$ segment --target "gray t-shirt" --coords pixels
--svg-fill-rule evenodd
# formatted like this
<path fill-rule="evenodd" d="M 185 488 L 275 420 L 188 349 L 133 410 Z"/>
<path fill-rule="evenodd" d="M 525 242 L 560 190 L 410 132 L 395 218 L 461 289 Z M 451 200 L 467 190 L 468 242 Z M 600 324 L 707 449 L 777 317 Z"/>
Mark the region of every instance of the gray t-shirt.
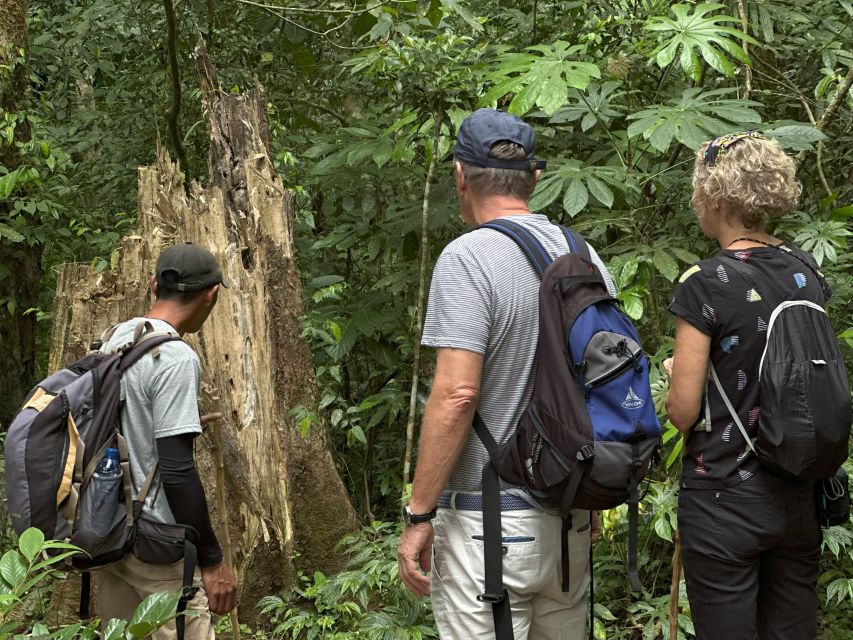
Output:
<path fill-rule="evenodd" d="M 121 417 L 122 431 L 128 442 L 130 468 L 133 479 L 133 493 L 137 493 L 149 472 L 158 461 L 155 439 L 190 433 L 197 434 L 202 432 L 197 400 L 200 378 L 200 362 L 192 348 L 182 341 L 172 341 L 160 345 L 158 357 L 148 352 L 123 375 L 125 402 Z M 102 351 L 109 352 L 131 341 L 135 329 L 140 322 L 149 321 L 156 331 L 176 331 L 173 327 L 164 321 L 155 319 L 135 318 L 119 325 L 111 339 L 102 347 Z M 142 511 L 155 521 L 171 524 L 175 522 L 165 495 L 155 478 Z"/>
<path fill-rule="evenodd" d="M 538 300 L 539 278 L 526 256 L 512 239 L 493 229 L 479 229 L 463 235 L 447 245 L 440 255 L 433 273 L 425 322 L 421 343 L 426 346 L 464 349 L 485 355 L 477 410 L 499 444 L 508 439 L 530 399 L 534 383 L 533 368 L 538 337 Z M 482 469 L 489 456 L 472 428 L 460 458 L 451 475 L 446 490 L 480 492 Z M 520 214 L 503 218 L 524 226 L 534 234 L 553 258 L 568 252 L 568 244 L 561 230 L 542 214 Z M 612 295 L 616 294 L 610 275 L 594 250 L 590 247 L 593 261 L 599 268 Z"/>

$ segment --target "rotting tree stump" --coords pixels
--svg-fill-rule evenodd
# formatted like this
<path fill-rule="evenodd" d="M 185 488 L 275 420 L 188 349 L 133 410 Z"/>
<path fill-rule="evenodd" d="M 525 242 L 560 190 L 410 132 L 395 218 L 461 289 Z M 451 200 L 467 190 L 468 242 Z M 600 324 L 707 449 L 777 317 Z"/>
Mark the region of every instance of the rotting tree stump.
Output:
<path fill-rule="evenodd" d="M 292 198 L 270 163 L 265 98 L 260 86 L 241 96 L 219 92 L 214 67 L 201 48 L 196 54 L 210 141 L 209 164 L 210 185 L 204 188 L 195 181 L 185 188 L 183 175 L 161 148 L 156 164 L 139 168 L 138 233 L 121 239 L 117 262 L 109 271 L 95 272 L 88 265 L 66 264 L 59 270 L 54 308 L 50 367 L 52 371 L 84 354 L 91 340 L 107 326 L 145 313 L 153 300 L 147 284 L 159 252 L 165 245 L 188 240 L 212 250 L 222 267 L 229 288 L 220 291 L 219 301 L 200 333 L 184 337 L 202 359 L 202 411 L 222 411 L 222 440 L 226 474 L 227 515 L 240 589 L 241 621 L 252 622 L 257 600 L 292 584 L 297 569 L 334 571 L 341 562 L 331 551 L 340 538 L 357 526 L 357 519 L 330 453 L 326 433 L 315 429 L 304 439 L 289 412 L 294 406 L 314 403 L 314 375 L 311 354 L 299 331 L 302 290 L 294 254 Z M 223 523 L 214 499 L 216 474 L 210 434 L 196 440 L 196 456 L 217 530 Z M 56 596 L 67 605 L 74 602 L 72 582 Z"/>

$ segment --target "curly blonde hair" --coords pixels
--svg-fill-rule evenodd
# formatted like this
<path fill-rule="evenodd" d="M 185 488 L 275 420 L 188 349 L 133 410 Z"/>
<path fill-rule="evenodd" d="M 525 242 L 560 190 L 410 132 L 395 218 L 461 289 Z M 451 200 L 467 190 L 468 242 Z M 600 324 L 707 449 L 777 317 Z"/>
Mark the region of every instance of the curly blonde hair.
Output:
<path fill-rule="evenodd" d="M 715 166 L 708 166 L 705 162 L 704 153 L 711 142 L 703 144 L 697 152 L 692 181 L 694 196 L 710 202 L 726 203 L 741 220 L 747 229 L 763 228 L 768 222 L 780 218 L 794 209 L 803 188 L 796 178 L 796 167 L 793 161 L 782 149 L 777 141 L 761 138 L 744 138 L 731 145 L 716 161 Z"/>

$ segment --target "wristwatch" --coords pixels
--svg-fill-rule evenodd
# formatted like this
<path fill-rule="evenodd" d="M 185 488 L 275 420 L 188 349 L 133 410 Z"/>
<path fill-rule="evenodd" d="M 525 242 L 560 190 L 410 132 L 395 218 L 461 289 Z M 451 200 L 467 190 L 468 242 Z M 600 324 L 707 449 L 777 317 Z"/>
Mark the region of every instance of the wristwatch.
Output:
<path fill-rule="evenodd" d="M 421 523 L 428 522 L 435 518 L 437 511 L 437 506 L 433 508 L 430 512 L 423 514 L 416 514 L 412 513 L 410 507 L 406 504 L 404 511 L 404 521 L 407 526 Z"/>

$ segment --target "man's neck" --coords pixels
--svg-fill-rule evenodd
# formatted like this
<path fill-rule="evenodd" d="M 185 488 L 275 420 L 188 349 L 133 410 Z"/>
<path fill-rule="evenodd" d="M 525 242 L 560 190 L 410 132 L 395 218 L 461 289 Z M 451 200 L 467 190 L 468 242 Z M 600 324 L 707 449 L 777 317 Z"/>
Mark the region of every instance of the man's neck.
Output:
<path fill-rule="evenodd" d="M 188 319 L 186 311 L 180 306 L 169 301 L 157 300 L 145 316 L 145 318 L 162 320 L 170 325 L 177 331 L 180 336 L 186 333 L 186 323 Z"/>
<path fill-rule="evenodd" d="M 476 226 L 501 217 L 512 215 L 530 214 L 527 204 L 524 200 L 518 198 L 507 196 L 493 196 L 471 203 L 471 216 Z"/>

